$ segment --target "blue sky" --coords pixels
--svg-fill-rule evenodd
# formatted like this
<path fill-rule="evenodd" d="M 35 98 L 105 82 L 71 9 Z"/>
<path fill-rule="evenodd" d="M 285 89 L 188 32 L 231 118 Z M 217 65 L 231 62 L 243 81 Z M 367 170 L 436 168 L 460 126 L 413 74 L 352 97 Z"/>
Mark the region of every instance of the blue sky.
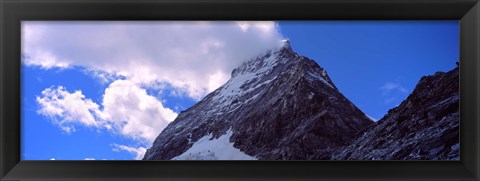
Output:
<path fill-rule="evenodd" d="M 379 120 L 390 109 L 402 102 L 413 90 L 420 78 L 425 75 L 432 75 L 437 71 L 449 71 L 456 66 L 455 62 L 459 59 L 459 29 L 457 21 L 360 21 L 353 22 L 348 21 L 330 21 L 321 23 L 311 22 L 279 22 L 281 31 L 291 42 L 292 48 L 300 54 L 316 60 L 318 64 L 326 69 L 329 75 L 340 91 L 358 107 L 367 114 Z"/>
<path fill-rule="evenodd" d="M 453 69 L 459 57 L 459 32 L 458 21 L 348 21 L 287 22 L 246 22 L 198 23 L 178 22 L 156 23 L 96 22 L 76 23 L 28 22 L 22 24 L 22 52 L 24 56 L 22 67 L 22 160 L 81 160 L 88 159 L 127 160 L 140 158 L 156 136 L 176 115 L 228 80 L 231 70 L 239 65 L 246 59 L 263 51 L 281 39 L 289 39 L 294 51 L 315 60 L 324 68 L 342 93 L 369 116 L 379 119 L 389 110 L 405 99 L 422 76 Z"/>

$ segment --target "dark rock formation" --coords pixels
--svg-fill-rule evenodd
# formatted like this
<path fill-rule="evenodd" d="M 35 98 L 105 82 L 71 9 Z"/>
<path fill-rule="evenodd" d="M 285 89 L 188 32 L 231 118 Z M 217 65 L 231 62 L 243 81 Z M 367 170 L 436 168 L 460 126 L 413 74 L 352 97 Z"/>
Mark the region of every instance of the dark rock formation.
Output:
<path fill-rule="evenodd" d="M 459 160 L 459 72 L 458 67 L 446 73 L 438 72 L 434 75 L 422 77 L 412 93 L 397 107 L 391 110 L 375 124 L 338 91 L 324 69 L 313 61 L 294 52 L 287 41 L 283 47 L 266 53 L 245 63 L 233 71 L 231 79 L 225 84 L 182 113 L 161 132 L 145 155 L 144 160 L 197 159 L 216 159 L 223 150 L 213 150 L 218 146 L 226 146 L 236 154 L 240 153 L 246 155 L 236 158 L 252 158 L 267 160 Z M 199 146 L 195 144 L 207 142 L 213 148 L 202 153 L 193 147 L 204 148 L 205 144 Z"/>
<path fill-rule="evenodd" d="M 180 113 L 176 119 L 165 128 L 155 140 L 152 147 L 147 150 L 144 160 L 168 160 L 180 155 L 188 150 L 195 142 L 210 135 L 212 140 L 220 137 L 229 131 L 233 132 L 229 140 L 234 147 L 245 153 L 258 159 L 269 160 L 301 160 L 310 159 L 321 150 L 329 150 L 336 147 L 340 147 L 352 141 L 361 131 L 374 124 L 368 117 L 339 92 L 323 68 L 308 58 L 297 54 L 291 49 L 289 43 L 285 42 L 282 48 L 270 51 L 265 54 L 247 62 L 232 72 L 232 77 L 227 83 L 208 95 L 195 105 Z"/>
<path fill-rule="evenodd" d="M 331 159 L 340 160 L 459 160 L 459 70 L 458 67 L 446 73 L 438 72 L 435 75 L 422 77 L 413 92 L 397 107 L 388 111 L 387 115 L 376 123 L 377 124 L 365 132 L 351 143 L 349 146 L 339 148 L 327 154 L 327 156 L 323 153 L 317 153 L 317 157 L 324 158 L 331 154 Z"/>

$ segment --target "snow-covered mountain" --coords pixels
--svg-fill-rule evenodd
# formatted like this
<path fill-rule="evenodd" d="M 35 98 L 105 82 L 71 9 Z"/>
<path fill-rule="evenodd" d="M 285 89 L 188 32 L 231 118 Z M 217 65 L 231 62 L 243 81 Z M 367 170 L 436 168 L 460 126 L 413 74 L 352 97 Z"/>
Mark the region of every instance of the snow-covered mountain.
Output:
<path fill-rule="evenodd" d="M 155 140 L 152 147 L 147 150 L 144 160 L 197 159 L 231 159 L 235 160 L 250 159 L 275 160 L 302 160 L 311 159 L 321 151 L 343 146 L 351 141 L 360 133 L 374 124 L 368 117 L 338 91 L 325 70 L 314 61 L 306 57 L 299 55 L 292 50 L 289 42 L 285 41 L 282 47 L 270 51 L 245 63 L 232 71 L 231 78 L 228 82 L 208 95 L 196 104 L 179 114 L 177 118 L 166 127 Z"/>

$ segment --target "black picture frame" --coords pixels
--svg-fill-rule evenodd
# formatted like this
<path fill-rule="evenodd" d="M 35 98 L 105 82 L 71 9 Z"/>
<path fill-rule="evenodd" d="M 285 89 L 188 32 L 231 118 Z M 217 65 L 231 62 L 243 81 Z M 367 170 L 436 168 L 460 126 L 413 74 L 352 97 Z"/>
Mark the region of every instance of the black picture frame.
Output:
<path fill-rule="evenodd" d="M 143 0 L 0 0 L 0 59 L 0 174 L 0 180 L 179 180 L 458 180 L 467 181 L 480 180 L 480 129 L 479 125 L 480 99 L 480 4 L 478 0 L 303 0 L 164 0 L 157 1 Z M 461 161 L 20 161 L 20 154 L 20 69 L 20 24 L 22 20 L 173 20 L 460 20 L 460 69 L 461 157 Z"/>

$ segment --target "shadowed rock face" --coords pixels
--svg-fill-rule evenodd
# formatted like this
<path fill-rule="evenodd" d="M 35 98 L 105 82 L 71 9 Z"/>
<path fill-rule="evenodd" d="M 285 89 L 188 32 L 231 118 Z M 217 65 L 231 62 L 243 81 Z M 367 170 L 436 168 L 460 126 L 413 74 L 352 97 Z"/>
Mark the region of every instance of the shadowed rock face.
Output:
<path fill-rule="evenodd" d="M 249 61 L 232 71 L 232 77 L 227 83 L 208 95 L 195 105 L 180 113 L 176 119 L 165 128 L 155 140 L 152 147 L 147 150 L 144 160 L 169 160 L 187 151 L 197 140 L 208 135 L 213 135 L 213 139 L 223 135 L 229 130 L 233 131 L 230 140 L 234 147 L 239 149 L 243 152 L 258 159 L 269 160 L 302 160 L 315 158 L 316 150 L 329 150 L 333 148 L 344 146 L 351 141 L 362 131 L 374 124 L 369 118 L 339 92 L 323 68 L 311 60 L 295 53 L 287 41 L 282 48 L 270 51 L 263 55 Z"/>
<path fill-rule="evenodd" d="M 459 70 L 456 68 L 446 73 L 438 72 L 435 75 L 422 77 L 413 92 L 397 107 L 391 110 L 374 126 L 365 132 L 346 147 L 341 147 L 327 153 L 319 153 L 315 156 L 325 158 L 325 155 L 331 155 L 331 159 L 340 160 L 447 160 L 459 160 Z"/>

